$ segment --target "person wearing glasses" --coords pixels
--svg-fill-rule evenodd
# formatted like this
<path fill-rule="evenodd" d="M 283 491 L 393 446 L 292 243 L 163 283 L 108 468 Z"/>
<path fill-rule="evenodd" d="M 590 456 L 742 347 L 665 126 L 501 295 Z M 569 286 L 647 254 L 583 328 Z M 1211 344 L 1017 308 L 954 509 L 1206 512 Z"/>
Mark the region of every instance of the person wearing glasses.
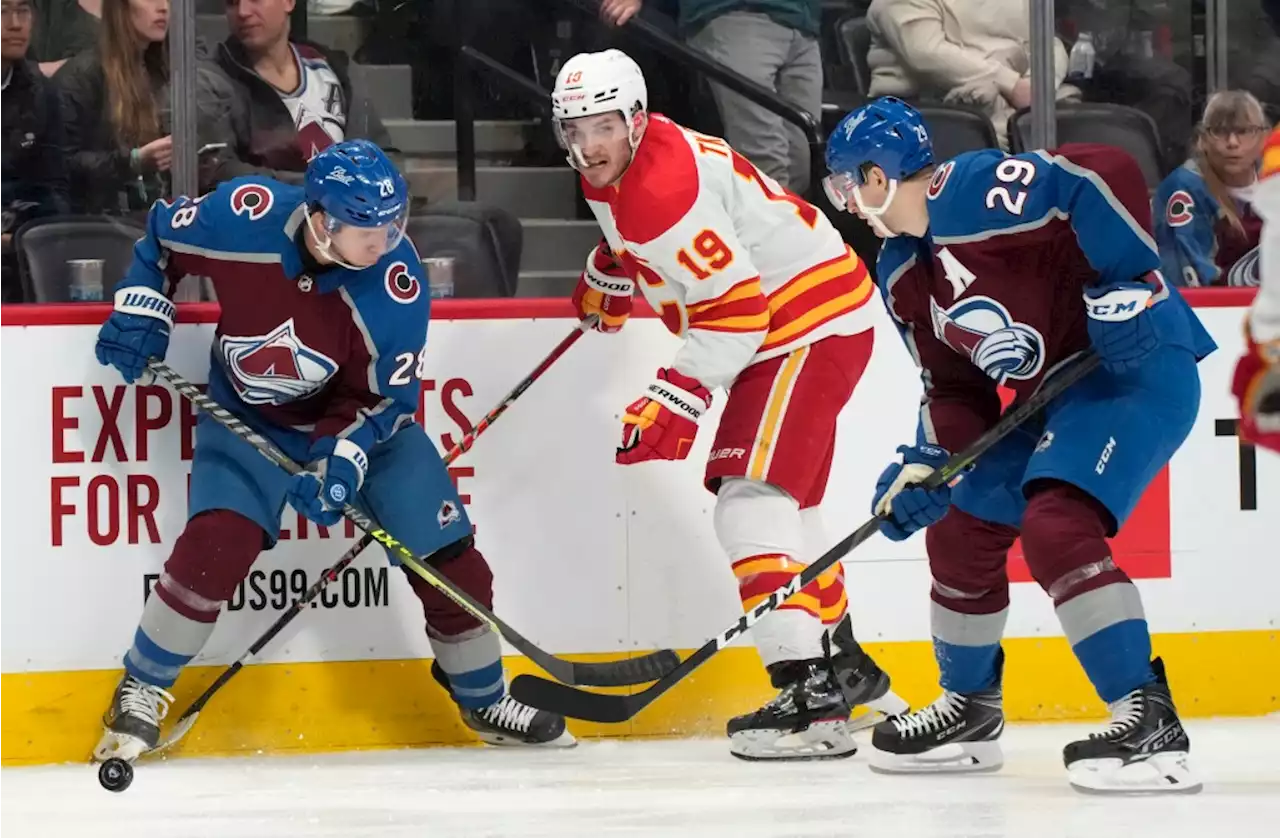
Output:
<path fill-rule="evenodd" d="M 1171 282 L 1188 287 L 1224 286 L 1251 287 L 1259 285 L 1259 239 L 1262 221 L 1254 207 L 1253 194 L 1257 181 L 1264 139 L 1270 127 L 1258 98 L 1241 89 L 1216 92 L 1208 101 L 1194 139 L 1192 156 L 1160 184 L 1154 199 L 1155 232 L 1164 274 Z"/>

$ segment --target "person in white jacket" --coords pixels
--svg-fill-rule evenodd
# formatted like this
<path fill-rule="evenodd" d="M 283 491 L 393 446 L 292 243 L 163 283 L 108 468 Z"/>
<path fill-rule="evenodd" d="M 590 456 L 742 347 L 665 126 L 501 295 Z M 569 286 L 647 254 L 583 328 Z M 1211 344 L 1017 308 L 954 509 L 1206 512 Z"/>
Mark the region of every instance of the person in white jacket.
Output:
<path fill-rule="evenodd" d="M 938 98 L 948 104 L 971 105 L 989 114 L 1003 147 L 1008 147 L 1007 120 L 1016 110 L 1031 105 L 1029 11 L 1025 0 L 873 0 L 867 13 L 872 37 L 868 60 L 872 73 L 869 95 L 911 99 L 923 97 Z M 1079 89 L 1063 83 L 1068 67 L 1068 56 L 1061 40 L 1055 40 L 1055 81 L 1059 99 L 1079 97 Z"/>

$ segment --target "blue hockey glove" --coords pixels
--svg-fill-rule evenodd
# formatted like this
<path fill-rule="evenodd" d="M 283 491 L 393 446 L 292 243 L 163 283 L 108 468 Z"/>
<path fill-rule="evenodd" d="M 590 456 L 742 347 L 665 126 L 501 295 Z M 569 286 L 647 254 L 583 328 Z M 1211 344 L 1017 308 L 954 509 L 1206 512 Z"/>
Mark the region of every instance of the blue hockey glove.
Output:
<path fill-rule="evenodd" d="M 950 504 L 951 487 L 947 484 L 931 491 L 917 485 L 945 463 L 951 455 L 944 449 L 929 445 L 914 446 L 898 446 L 897 452 L 903 455 L 903 462 L 890 464 L 881 474 L 877 482 L 872 505 L 873 514 L 884 517 L 879 526 L 884 535 L 894 541 L 902 541 L 918 530 L 930 526 L 945 516 Z"/>
<path fill-rule="evenodd" d="M 1087 287 L 1084 292 L 1088 333 L 1092 344 L 1104 367 L 1113 374 L 1123 373 L 1137 367 L 1161 342 L 1154 321 L 1149 312 L 1150 301 L 1154 291 L 1153 285 L 1145 281 L 1135 280 L 1103 286 Z"/>
<path fill-rule="evenodd" d="M 127 383 L 134 383 L 143 373 L 151 356 L 163 360 L 167 352 L 176 309 L 172 301 L 156 290 L 143 286 L 131 286 L 117 289 L 114 296 L 114 311 L 101 327 L 94 353 L 100 364 L 116 368 Z"/>
<path fill-rule="evenodd" d="M 356 494 L 362 485 L 368 466 L 367 455 L 359 446 L 349 440 L 327 437 L 316 441 L 309 451 L 310 467 L 292 478 L 287 494 L 289 505 L 317 524 L 327 527 L 337 524 L 342 518 L 342 509 L 345 504 L 354 503 Z"/>

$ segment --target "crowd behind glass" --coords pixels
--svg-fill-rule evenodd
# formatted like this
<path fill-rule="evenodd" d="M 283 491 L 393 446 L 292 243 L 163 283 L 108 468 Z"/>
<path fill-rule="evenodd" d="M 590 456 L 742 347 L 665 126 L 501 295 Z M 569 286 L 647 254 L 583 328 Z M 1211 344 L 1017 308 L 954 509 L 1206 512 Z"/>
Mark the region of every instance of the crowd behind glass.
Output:
<path fill-rule="evenodd" d="M 639 15 L 821 118 L 824 102 L 850 106 L 861 98 L 885 95 L 966 107 L 984 112 L 1007 149 L 1011 117 L 1032 104 L 1029 0 L 602 0 L 598 24 L 572 27 L 557 0 L 473 0 L 471 14 L 504 26 L 481 25 L 479 45 L 509 65 L 545 82 L 571 52 L 614 44 L 633 53 L 652 78 L 652 107 L 699 128 L 696 78 L 621 39 L 618 29 Z M 1280 115 L 1280 0 L 1219 0 L 1226 26 L 1206 34 L 1190 0 L 1058 0 L 1055 5 L 1054 84 L 1058 102 L 1113 102 L 1148 114 L 1158 131 L 1164 180 L 1152 191 L 1156 234 L 1169 279 L 1188 285 L 1252 285 L 1257 279 L 1250 262 L 1260 226 L 1248 200 L 1264 136 Z M 3 302 L 29 302 L 20 238 L 51 218 L 110 217 L 120 235 L 140 235 L 148 206 L 171 193 L 175 134 L 170 103 L 170 0 L 3 0 Z M 197 0 L 195 127 L 199 192 L 249 172 L 296 183 L 314 151 L 344 138 L 370 138 L 402 160 L 351 62 L 413 64 L 415 118 L 450 119 L 453 93 L 450 33 L 440 31 L 442 0 L 310 0 L 310 16 L 355 15 L 375 21 L 354 55 L 290 34 L 295 0 Z M 795 129 L 766 110 L 711 84 L 716 128 L 757 165 L 799 193 L 810 189 L 807 148 Z M 101 299 L 104 262 L 75 253 L 69 259 L 72 299 Z M 495 119 L 531 116 L 528 104 L 491 89 L 477 106 L 479 116 Z M 1204 81 L 1206 54 L 1218 49 L 1226 31 L 1225 64 Z M 557 164 L 553 153 L 533 162 Z"/>

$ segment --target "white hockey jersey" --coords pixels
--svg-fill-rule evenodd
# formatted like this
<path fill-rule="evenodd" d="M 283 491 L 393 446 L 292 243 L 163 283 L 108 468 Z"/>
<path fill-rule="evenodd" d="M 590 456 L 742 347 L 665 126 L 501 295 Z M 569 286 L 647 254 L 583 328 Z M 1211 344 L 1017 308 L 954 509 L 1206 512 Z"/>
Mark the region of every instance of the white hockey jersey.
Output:
<path fill-rule="evenodd" d="M 1264 220 L 1260 241 L 1260 288 L 1249 315 L 1250 331 L 1254 340 L 1261 344 L 1274 343 L 1280 344 L 1280 127 L 1276 127 L 1272 132 L 1264 147 L 1259 180 L 1254 189 L 1253 203 Z"/>
<path fill-rule="evenodd" d="M 671 366 L 711 388 L 727 386 L 750 364 L 786 354 L 828 336 L 858 334 L 873 327 L 875 307 L 869 305 L 875 286 L 865 267 L 818 208 L 790 193 L 718 138 L 697 134 L 655 113 L 626 173 L 615 186 L 597 190 L 583 179 L 584 194 L 599 223 L 609 247 L 670 330 L 686 340 Z"/>

